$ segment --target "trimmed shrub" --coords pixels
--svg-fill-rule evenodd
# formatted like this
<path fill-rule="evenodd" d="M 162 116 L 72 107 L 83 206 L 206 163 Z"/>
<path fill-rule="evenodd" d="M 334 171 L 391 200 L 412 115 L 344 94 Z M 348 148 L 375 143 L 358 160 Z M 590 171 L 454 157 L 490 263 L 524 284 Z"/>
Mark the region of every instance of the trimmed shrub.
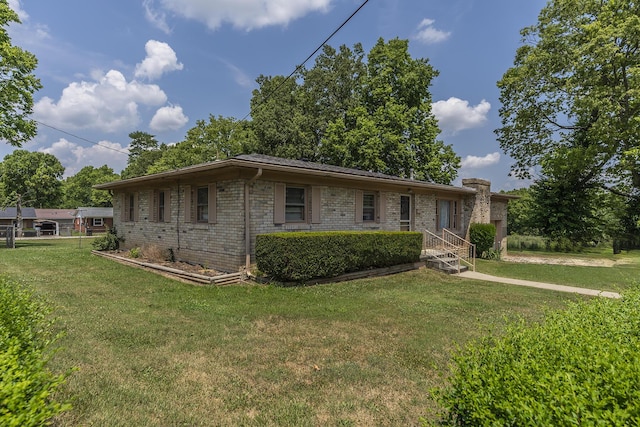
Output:
<path fill-rule="evenodd" d="M 288 282 L 302 282 L 316 278 L 332 277 L 349 272 L 377 268 L 419 261 L 422 245 L 422 234 L 418 232 L 287 232 L 285 233 L 264 234 L 256 236 L 256 256 L 257 266 L 260 271 L 277 280 Z"/>
<path fill-rule="evenodd" d="M 53 321 L 48 318 L 51 310 L 47 304 L 21 285 L 0 277 L 0 352 L 0 426 L 37 426 L 46 425 L 53 417 L 71 408 L 69 404 L 56 402 L 53 395 L 59 386 L 64 383 L 66 375 L 55 375 L 47 369 L 47 363 L 52 353 L 51 346 L 57 337 L 52 334 Z"/>
<path fill-rule="evenodd" d="M 494 224 L 488 224 L 474 223 L 470 225 L 469 234 L 471 243 L 476 244 L 476 256 L 479 256 L 493 248 L 496 234 L 496 228 Z"/>
<path fill-rule="evenodd" d="M 434 394 L 447 411 L 443 421 L 446 425 L 467 426 L 499 426 L 637 425 L 640 421 L 640 315 L 640 290 L 634 289 L 624 294 L 621 300 L 601 298 L 571 304 L 567 310 L 548 313 L 541 324 L 526 325 L 521 321 L 509 327 L 502 337 L 490 336 L 469 345 L 455 356 L 449 386 Z"/>

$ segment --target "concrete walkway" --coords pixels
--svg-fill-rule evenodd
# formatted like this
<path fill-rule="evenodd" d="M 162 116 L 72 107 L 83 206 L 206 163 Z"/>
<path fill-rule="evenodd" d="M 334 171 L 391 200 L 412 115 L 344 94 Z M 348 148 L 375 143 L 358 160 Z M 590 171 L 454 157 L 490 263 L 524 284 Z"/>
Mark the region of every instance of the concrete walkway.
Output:
<path fill-rule="evenodd" d="M 493 282 L 538 288 L 543 289 L 593 296 L 598 296 L 610 298 L 620 298 L 620 294 L 615 292 L 605 291 L 560 285 L 508 278 L 493 276 L 486 274 L 469 271 L 468 271 L 457 274 L 457 276 L 465 278 Z"/>

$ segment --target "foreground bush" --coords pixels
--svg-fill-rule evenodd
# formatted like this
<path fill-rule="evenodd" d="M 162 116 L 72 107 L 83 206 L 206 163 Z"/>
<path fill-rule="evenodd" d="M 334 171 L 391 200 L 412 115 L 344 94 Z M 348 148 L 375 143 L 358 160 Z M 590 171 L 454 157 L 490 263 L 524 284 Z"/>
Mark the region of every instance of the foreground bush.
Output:
<path fill-rule="evenodd" d="M 573 304 L 565 311 L 549 313 L 543 323 L 530 326 L 519 323 L 511 327 L 499 338 L 489 337 L 478 343 L 472 344 L 454 358 L 454 365 L 449 388 L 435 394 L 447 411 L 445 421 L 448 425 L 467 426 L 550 426 L 638 425 L 640 421 L 640 291 L 636 289 L 627 293 L 620 301 L 601 298 Z"/>
<path fill-rule="evenodd" d="M 52 331 L 52 322 L 49 318 L 50 308 L 40 299 L 27 289 L 16 283 L 0 277 L 0 426 L 37 426 L 44 425 L 56 415 L 70 408 L 69 404 L 56 402 L 52 395 L 65 379 L 65 375 L 55 375 L 47 369 L 48 359 L 51 355 L 51 345 L 56 341 Z"/>
<path fill-rule="evenodd" d="M 256 256 L 257 266 L 260 271 L 277 280 L 300 282 L 315 278 L 332 277 L 348 272 L 385 267 L 418 261 L 421 253 L 423 235 L 418 232 L 289 232 L 259 235 L 256 239 Z"/>
<path fill-rule="evenodd" d="M 120 243 L 124 242 L 124 238 L 117 235 L 117 230 L 115 226 L 108 229 L 106 233 L 103 236 L 97 237 L 91 243 L 94 248 L 99 251 L 111 251 L 119 249 Z"/>

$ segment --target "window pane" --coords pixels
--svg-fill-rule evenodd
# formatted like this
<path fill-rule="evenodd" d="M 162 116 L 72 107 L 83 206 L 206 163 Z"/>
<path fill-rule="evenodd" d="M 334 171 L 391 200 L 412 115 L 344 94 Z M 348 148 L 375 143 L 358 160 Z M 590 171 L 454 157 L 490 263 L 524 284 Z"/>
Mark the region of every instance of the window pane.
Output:
<path fill-rule="evenodd" d="M 285 215 L 285 221 L 290 222 L 299 222 L 305 220 L 305 188 L 286 187 Z"/>
<path fill-rule="evenodd" d="M 165 195 L 164 191 L 160 191 L 158 194 L 158 219 L 161 223 L 165 220 Z"/>
<path fill-rule="evenodd" d="M 401 221 L 410 221 L 411 217 L 410 216 L 410 197 L 408 196 L 401 196 L 400 205 L 400 217 Z"/>
<path fill-rule="evenodd" d="M 285 209 L 285 220 L 288 222 L 303 221 L 304 219 L 304 207 L 287 206 Z"/>
<path fill-rule="evenodd" d="M 458 218 L 459 216 L 457 203 L 458 202 L 454 201 L 450 203 L 453 205 L 452 211 L 453 210 L 452 220 L 452 224 L 451 224 L 453 229 L 457 229 L 458 227 Z"/>
<path fill-rule="evenodd" d="M 441 200 L 438 202 L 439 212 L 439 228 L 450 228 L 450 201 Z"/>
<path fill-rule="evenodd" d="M 127 197 L 129 197 L 129 204 L 128 209 L 129 207 L 128 216 L 128 221 L 134 221 L 135 215 L 134 217 L 135 208 L 134 203 L 135 199 L 134 194 L 131 194 Z"/>
<path fill-rule="evenodd" d="M 208 187 L 199 187 L 197 190 L 197 222 L 208 222 Z"/>
<path fill-rule="evenodd" d="M 363 196 L 363 221 L 375 221 L 375 195 L 370 193 L 365 193 Z"/>

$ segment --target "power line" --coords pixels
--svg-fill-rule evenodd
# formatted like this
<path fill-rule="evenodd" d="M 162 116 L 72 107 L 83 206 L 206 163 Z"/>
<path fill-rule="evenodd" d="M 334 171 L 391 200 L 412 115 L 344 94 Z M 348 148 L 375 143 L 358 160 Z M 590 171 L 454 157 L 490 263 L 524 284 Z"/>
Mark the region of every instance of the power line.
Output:
<path fill-rule="evenodd" d="M 258 105 L 259 106 L 263 104 L 274 94 L 297 72 L 321 49 L 325 46 L 328 41 L 330 40 L 367 4 L 369 0 L 365 0 L 356 10 L 333 31 L 311 54 L 299 65 L 272 91 L 265 96 Z M 245 121 L 251 113 L 249 111 L 239 122 Z"/>
<path fill-rule="evenodd" d="M 111 147 L 107 146 L 80 136 L 71 133 L 58 128 L 53 126 L 34 119 L 35 122 L 41 125 L 57 131 L 72 137 L 89 143 L 103 148 L 118 152 L 119 153 L 128 155 L 129 152 Z"/>

